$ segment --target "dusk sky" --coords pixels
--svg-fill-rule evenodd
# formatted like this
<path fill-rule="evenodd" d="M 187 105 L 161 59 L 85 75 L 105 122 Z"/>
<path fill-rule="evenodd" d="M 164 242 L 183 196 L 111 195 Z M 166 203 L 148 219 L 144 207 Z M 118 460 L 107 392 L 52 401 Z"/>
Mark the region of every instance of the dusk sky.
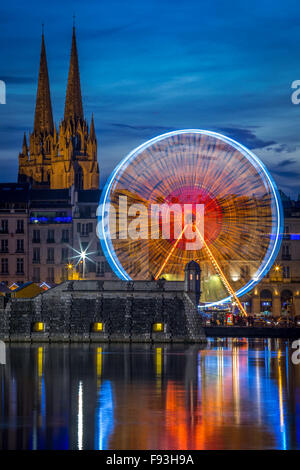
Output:
<path fill-rule="evenodd" d="M 54 118 L 57 124 L 62 119 L 70 54 L 73 16 L 75 14 L 84 111 L 89 123 L 93 111 L 98 141 L 98 157 L 102 184 L 118 162 L 132 149 L 154 136 L 174 129 L 195 128 L 215 130 L 235 139 L 254 151 L 267 166 L 278 185 L 288 195 L 296 198 L 300 189 L 300 107 L 291 103 L 291 83 L 300 78 L 300 12 L 299 1 L 265 1 L 135 0 L 61 1 L 44 2 L 36 1 L 22 2 L 16 1 L 2 2 L 0 9 L 0 80 L 5 80 L 7 87 L 7 105 L 0 105 L 0 181 L 17 181 L 18 154 L 21 149 L 24 131 L 32 131 L 41 41 L 41 24 L 45 22 L 45 38 Z"/>

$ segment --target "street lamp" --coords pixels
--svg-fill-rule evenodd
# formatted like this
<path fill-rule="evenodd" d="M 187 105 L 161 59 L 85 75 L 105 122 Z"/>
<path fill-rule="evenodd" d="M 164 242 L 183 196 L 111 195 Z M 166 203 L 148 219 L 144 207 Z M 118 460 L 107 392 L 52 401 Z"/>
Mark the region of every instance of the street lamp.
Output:
<path fill-rule="evenodd" d="M 85 272 L 86 260 L 85 262 L 87 255 L 86 257 L 86 252 L 85 250 L 80 252 L 80 263 L 82 263 L 83 271 L 83 275 L 82 277 L 84 280 L 85 276 Z"/>

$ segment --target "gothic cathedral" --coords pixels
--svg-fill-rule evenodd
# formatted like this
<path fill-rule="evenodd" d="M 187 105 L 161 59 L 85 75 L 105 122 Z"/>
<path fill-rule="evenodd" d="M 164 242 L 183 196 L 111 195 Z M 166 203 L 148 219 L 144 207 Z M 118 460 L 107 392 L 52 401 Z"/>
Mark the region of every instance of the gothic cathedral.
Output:
<path fill-rule="evenodd" d="M 42 188 L 59 189 L 68 188 L 73 185 L 78 189 L 99 189 L 99 171 L 97 159 L 97 141 L 95 133 L 94 122 L 92 117 L 90 128 L 84 118 L 82 102 L 78 58 L 75 31 L 73 27 L 72 47 L 65 103 L 64 118 L 60 123 L 58 132 L 53 121 L 52 108 L 44 36 L 42 36 L 41 54 L 33 133 L 29 135 L 29 149 L 25 133 L 22 151 L 19 155 L 19 173 L 18 178 L 19 182 L 30 182 L 34 188 Z"/>

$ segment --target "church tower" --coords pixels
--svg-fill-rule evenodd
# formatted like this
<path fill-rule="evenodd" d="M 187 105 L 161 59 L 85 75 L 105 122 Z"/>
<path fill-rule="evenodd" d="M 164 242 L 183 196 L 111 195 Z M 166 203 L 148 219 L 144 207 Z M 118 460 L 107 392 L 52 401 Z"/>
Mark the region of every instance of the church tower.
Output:
<path fill-rule="evenodd" d="M 19 172 L 18 179 L 20 182 L 29 181 L 35 186 L 44 187 L 49 187 L 50 183 L 51 162 L 53 154 L 57 145 L 57 141 L 54 130 L 49 81 L 44 35 L 42 33 L 42 38 L 39 73 L 33 132 L 29 136 L 29 149 L 27 145 L 26 133 L 24 135 L 22 151 L 19 155 Z"/>
<path fill-rule="evenodd" d="M 60 122 L 58 132 L 53 123 L 48 73 L 44 40 L 44 34 L 42 38 L 42 47 L 34 126 L 33 132 L 30 136 L 29 153 L 27 146 L 26 135 L 24 139 L 22 152 L 19 157 L 19 181 L 30 180 L 35 187 L 47 187 L 51 189 L 61 189 L 68 188 L 73 185 L 78 189 L 99 189 L 99 171 L 97 159 L 97 141 L 95 133 L 94 121 L 92 116 L 90 128 L 84 118 L 81 92 L 79 66 L 75 32 L 75 27 L 73 27 L 71 54 L 65 104 L 64 119 Z"/>

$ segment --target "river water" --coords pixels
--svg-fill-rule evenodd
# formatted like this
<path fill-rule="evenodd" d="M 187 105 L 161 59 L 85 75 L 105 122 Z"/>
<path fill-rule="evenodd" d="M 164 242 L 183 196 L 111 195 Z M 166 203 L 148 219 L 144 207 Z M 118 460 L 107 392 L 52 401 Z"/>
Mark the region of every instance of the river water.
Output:
<path fill-rule="evenodd" d="M 252 449 L 300 449 L 300 365 L 293 365 L 291 360 L 292 342 L 274 339 L 221 339 L 210 339 L 205 347 L 197 345 L 148 345 L 108 344 L 54 345 L 42 344 L 6 346 L 6 363 L 0 366 L 0 449 Z"/>

